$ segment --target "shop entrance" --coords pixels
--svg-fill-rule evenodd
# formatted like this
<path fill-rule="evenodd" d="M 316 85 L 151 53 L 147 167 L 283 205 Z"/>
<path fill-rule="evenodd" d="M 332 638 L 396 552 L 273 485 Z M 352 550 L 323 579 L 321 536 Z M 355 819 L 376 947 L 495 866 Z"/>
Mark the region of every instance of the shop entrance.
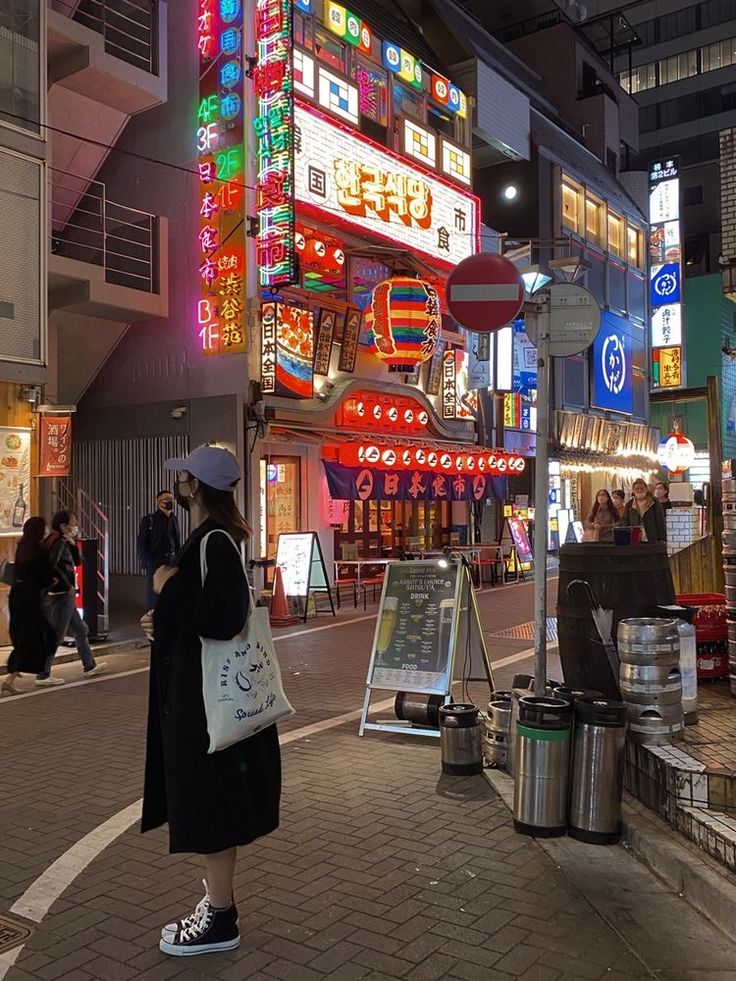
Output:
<path fill-rule="evenodd" d="M 275 559 L 279 534 L 283 533 L 301 531 L 301 489 L 300 485 L 301 459 L 297 456 L 269 456 L 260 460 L 260 471 L 261 555 L 271 559 Z"/>
<path fill-rule="evenodd" d="M 448 501 L 351 501 L 345 518 L 340 529 L 335 531 L 335 555 L 338 559 L 342 554 L 342 545 L 357 545 L 359 557 L 398 558 L 402 552 L 441 549 L 451 544 L 451 506 Z"/>

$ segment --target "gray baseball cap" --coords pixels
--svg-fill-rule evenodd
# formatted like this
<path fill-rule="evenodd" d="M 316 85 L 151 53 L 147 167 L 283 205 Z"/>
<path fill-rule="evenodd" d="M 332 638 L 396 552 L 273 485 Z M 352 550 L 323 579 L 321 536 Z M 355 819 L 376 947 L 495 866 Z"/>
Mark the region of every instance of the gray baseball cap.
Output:
<path fill-rule="evenodd" d="M 195 449 L 185 458 L 179 459 L 175 458 L 165 461 L 164 468 L 170 470 L 185 470 L 205 484 L 217 490 L 233 490 L 241 478 L 240 467 L 237 459 L 233 453 L 222 447 L 207 445 L 202 445 Z"/>

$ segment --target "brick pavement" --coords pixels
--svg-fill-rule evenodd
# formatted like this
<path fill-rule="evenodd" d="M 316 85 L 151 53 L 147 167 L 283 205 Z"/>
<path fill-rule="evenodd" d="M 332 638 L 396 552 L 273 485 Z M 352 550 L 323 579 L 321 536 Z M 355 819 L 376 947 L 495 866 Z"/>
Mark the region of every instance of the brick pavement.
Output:
<path fill-rule="evenodd" d="M 285 783 L 282 825 L 278 832 L 242 852 L 236 886 L 244 935 L 240 951 L 183 961 L 164 957 L 156 948 L 159 927 L 199 899 L 200 864 L 193 858 L 167 855 L 165 832 L 142 836 L 132 828 L 98 856 L 52 907 L 7 975 L 8 981 L 111 981 L 131 979 L 281 979 L 285 981 L 382 981 L 386 979 L 469 981 L 563 981 L 580 978 L 632 981 L 671 975 L 653 973 L 598 914 L 534 842 L 514 834 L 507 809 L 481 779 L 441 778 L 436 742 L 376 734 L 359 740 L 354 723 L 290 743 L 284 750 Z M 141 795 L 147 675 L 143 673 L 45 694 L 0 707 L 0 721 L 9 769 L 0 803 L 4 847 L 0 867 L 0 912 L 7 910 L 34 878 L 81 836 Z M 281 660 L 298 714 L 283 727 L 286 731 L 360 707 L 372 631 L 371 620 L 280 642 Z M 489 632 L 530 619 L 531 587 L 481 596 L 484 623 Z M 497 657 L 517 652 L 524 643 L 492 644 Z M 721 981 L 736 979 L 736 958 L 732 970 L 718 975 Z"/>

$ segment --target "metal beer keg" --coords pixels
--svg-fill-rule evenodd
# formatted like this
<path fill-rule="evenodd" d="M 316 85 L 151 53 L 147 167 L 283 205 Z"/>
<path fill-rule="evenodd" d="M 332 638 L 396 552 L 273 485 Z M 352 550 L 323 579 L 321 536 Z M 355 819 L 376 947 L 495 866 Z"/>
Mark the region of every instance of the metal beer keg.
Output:
<path fill-rule="evenodd" d="M 635 618 L 621 621 L 618 630 L 618 647 L 620 662 L 620 687 L 623 699 L 627 706 L 630 737 L 637 742 L 650 745 L 667 744 L 680 737 L 684 728 L 678 623 L 674 620 L 649 618 Z"/>
<path fill-rule="evenodd" d="M 483 742 L 484 758 L 487 763 L 503 769 L 506 766 L 511 715 L 511 695 L 509 691 L 508 698 L 499 699 L 494 697 L 492 701 L 488 703 L 488 712 Z"/>
<path fill-rule="evenodd" d="M 458 703 L 445 705 L 439 708 L 439 717 L 442 769 L 442 773 L 456 775 L 468 775 L 482 773 L 483 766 L 480 729 L 477 706 L 469 704 Z"/>
<path fill-rule="evenodd" d="M 573 756 L 568 824 L 568 832 L 572 837 L 595 844 L 611 844 L 619 841 L 621 832 L 625 734 L 627 710 L 624 703 L 584 697 L 576 701 L 573 743 Z"/>
<path fill-rule="evenodd" d="M 516 776 L 514 790 L 514 826 L 518 832 L 538 837 L 552 837 L 564 835 L 566 827 L 569 772 L 572 705 L 565 700 L 548 697 L 524 696 L 519 701 L 519 714 L 517 726 L 517 741 Z"/>

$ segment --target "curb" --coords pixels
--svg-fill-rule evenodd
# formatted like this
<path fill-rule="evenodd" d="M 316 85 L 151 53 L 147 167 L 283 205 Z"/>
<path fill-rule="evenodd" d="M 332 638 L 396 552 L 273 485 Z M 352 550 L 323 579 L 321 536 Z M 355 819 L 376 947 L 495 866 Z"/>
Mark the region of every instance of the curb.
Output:
<path fill-rule="evenodd" d="M 623 811 L 624 819 L 624 842 L 634 854 L 674 891 L 719 928 L 730 938 L 736 942 L 736 879 L 709 857 L 705 852 L 689 842 L 662 819 L 633 800 L 625 800 Z"/>
<path fill-rule="evenodd" d="M 710 921 L 732 940 L 736 941 L 736 879 L 711 859 L 707 854 L 684 839 L 670 825 L 626 795 L 623 806 L 623 828 L 622 845 L 680 897 Z M 483 775 L 511 811 L 513 809 L 514 779 L 504 772 L 492 769 L 484 769 Z M 559 855 L 554 843 L 564 842 L 565 838 L 549 839 L 534 839 L 549 856 L 559 863 Z M 577 843 L 568 838 L 573 848 Z"/>

